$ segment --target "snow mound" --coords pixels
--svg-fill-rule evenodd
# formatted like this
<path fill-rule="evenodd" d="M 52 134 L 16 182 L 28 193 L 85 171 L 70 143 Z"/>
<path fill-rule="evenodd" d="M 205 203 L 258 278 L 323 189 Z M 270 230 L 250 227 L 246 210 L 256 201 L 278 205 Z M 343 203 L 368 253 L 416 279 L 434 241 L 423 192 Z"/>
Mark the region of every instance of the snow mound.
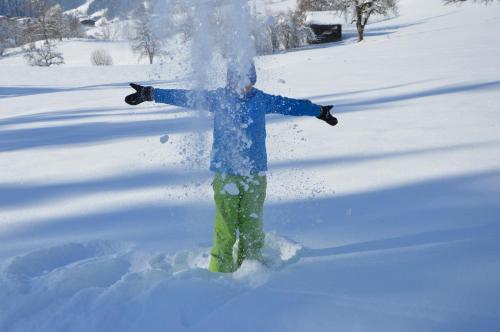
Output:
<path fill-rule="evenodd" d="M 293 259 L 300 249 L 299 245 L 273 234 L 266 236 L 265 254 L 266 264 L 248 261 L 234 274 L 209 273 L 208 269 L 209 257 L 209 248 L 201 248 L 197 251 L 185 251 L 172 254 L 160 253 L 153 254 L 134 250 L 132 245 L 107 241 L 95 241 L 84 243 L 72 243 L 35 251 L 12 259 L 4 268 L 0 275 L 0 296 L 5 299 L 0 306 L 0 331 L 7 331 L 145 331 L 157 331 L 168 325 L 173 331 L 196 325 L 211 313 L 247 290 L 262 286 L 272 278 L 272 272 L 283 267 Z"/>
<path fill-rule="evenodd" d="M 37 277 L 57 269 L 71 264 L 78 261 L 82 261 L 94 257 L 98 257 L 106 255 L 117 250 L 112 243 L 104 241 L 93 241 L 88 243 L 71 243 L 51 248 L 38 250 L 23 256 L 15 257 L 7 267 L 6 272 L 11 278 L 22 280 Z"/>
<path fill-rule="evenodd" d="M 275 233 L 267 233 L 266 236 L 264 251 L 264 255 L 268 261 L 270 260 L 271 265 L 277 267 L 281 268 L 286 265 L 294 262 L 301 257 L 299 253 L 303 250 L 303 246 L 294 241 L 280 236 Z"/>

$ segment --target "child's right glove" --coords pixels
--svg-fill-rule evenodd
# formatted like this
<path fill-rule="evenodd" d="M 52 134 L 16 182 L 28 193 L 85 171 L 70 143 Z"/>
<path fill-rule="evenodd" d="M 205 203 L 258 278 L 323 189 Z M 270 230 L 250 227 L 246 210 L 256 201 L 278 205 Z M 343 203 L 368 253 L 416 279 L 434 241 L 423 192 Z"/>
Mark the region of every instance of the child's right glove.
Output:
<path fill-rule="evenodd" d="M 137 91 L 136 92 L 136 93 L 129 95 L 125 98 L 125 102 L 130 105 L 134 106 L 146 101 L 153 101 L 154 97 L 154 88 L 149 86 L 145 87 L 137 84 L 131 83 L 130 86 Z"/>
<path fill-rule="evenodd" d="M 326 106 L 321 106 L 321 109 L 320 114 L 317 118 L 326 122 L 330 125 L 333 126 L 337 125 L 338 121 L 335 117 L 331 115 L 330 111 L 333 107 L 333 105 L 328 105 Z"/>

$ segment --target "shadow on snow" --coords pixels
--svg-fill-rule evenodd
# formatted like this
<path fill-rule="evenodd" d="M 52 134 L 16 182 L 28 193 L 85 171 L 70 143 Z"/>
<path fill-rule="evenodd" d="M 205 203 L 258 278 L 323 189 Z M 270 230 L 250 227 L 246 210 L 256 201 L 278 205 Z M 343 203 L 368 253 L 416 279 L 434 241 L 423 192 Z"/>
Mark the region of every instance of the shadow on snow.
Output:
<path fill-rule="evenodd" d="M 5 183 L 0 185 L 0 207 L 7 207 L 27 206 L 34 203 L 56 201 L 62 198 L 66 199 L 113 191 L 153 188 L 160 186 L 167 187 L 189 183 L 209 181 L 211 175 L 208 171 L 182 170 L 175 170 L 167 168 L 159 168 L 143 172 L 123 174 L 81 181 L 73 181 L 33 185 L 25 184 L 21 185 Z M 344 155 L 326 158 L 271 162 L 269 171 L 275 171 L 287 169 L 299 169 L 328 166 L 333 168 L 337 165 L 354 165 L 366 162 L 379 161 L 392 158 L 422 156 L 420 155 L 436 154 L 440 155 L 446 153 L 500 145 L 500 141 L 490 141 L 471 144 L 463 144 L 423 149 L 416 149 L 381 153 Z"/>
<path fill-rule="evenodd" d="M 312 248 L 305 251 L 304 256 L 319 256 L 397 248 L 462 239 L 465 232 L 455 230 L 467 227 L 491 226 L 490 231 L 469 232 L 470 238 L 500 234 L 498 229 L 500 209 L 500 170 L 475 174 L 441 178 L 353 194 L 288 202 L 266 203 L 265 222 L 266 228 L 297 240 Z M 72 216 L 43 220 L 7 231 L 0 237 L 4 247 L 43 238 L 52 240 L 56 237 L 93 239 L 104 238 L 127 240 L 147 239 L 151 242 L 162 243 L 166 241 L 209 243 L 212 236 L 213 207 L 202 204 L 189 204 L 165 198 L 165 204 L 130 207 L 107 211 L 94 211 Z M 98 183 L 82 184 L 76 191 L 92 190 L 98 187 Z M 117 178 L 107 183 L 118 189 L 122 188 Z M 339 243 L 336 247 L 321 248 L 321 243 Z M 146 186 L 150 184 L 155 174 L 144 176 Z M 428 237 L 417 235 L 427 232 L 441 232 Z M 139 177 L 136 184 L 143 185 L 143 181 Z M 495 250 L 500 250 L 500 245 L 495 244 Z"/>
<path fill-rule="evenodd" d="M 117 83 L 113 83 L 92 85 L 78 87 L 64 88 L 60 88 L 37 86 L 25 86 L 21 85 L 17 86 L 0 86 L 0 99 L 4 98 L 8 98 L 34 95 L 50 93 L 55 93 L 76 91 L 85 90 L 94 90 L 106 88 L 124 88 L 129 86 L 130 82 L 121 82 Z M 135 83 L 145 85 L 159 84 L 178 83 L 180 80 L 163 80 L 159 81 L 139 81 Z"/>
<path fill-rule="evenodd" d="M 452 94 L 477 91 L 481 90 L 486 91 L 500 91 L 500 81 L 490 81 L 488 82 L 461 84 L 456 84 L 433 88 L 426 89 L 415 92 L 408 92 L 399 94 L 387 95 L 377 97 L 367 98 L 363 100 L 349 99 L 336 99 L 340 94 L 313 96 L 309 97 L 312 99 L 321 99 L 323 103 L 335 104 L 337 112 L 344 113 L 362 111 L 375 108 L 378 106 L 403 101 Z"/>
<path fill-rule="evenodd" d="M 67 145 L 75 145 L 102 142 L 128 138 L 152 136 L 152 135 L 173 134 L 196 129 L 199 130 L 208 130 L 208 126 L 205 128 L 200 128 L 201 124 L 191 118 L 175 118 L 177 119 L 153 120 L 146 120 L 130 122 L 96 122 L 61 125 L 54 127 L 47 127 L 16 129 L 2 130 L 0 133 L 0 152 L 20 150 L 34 148 Z"/>

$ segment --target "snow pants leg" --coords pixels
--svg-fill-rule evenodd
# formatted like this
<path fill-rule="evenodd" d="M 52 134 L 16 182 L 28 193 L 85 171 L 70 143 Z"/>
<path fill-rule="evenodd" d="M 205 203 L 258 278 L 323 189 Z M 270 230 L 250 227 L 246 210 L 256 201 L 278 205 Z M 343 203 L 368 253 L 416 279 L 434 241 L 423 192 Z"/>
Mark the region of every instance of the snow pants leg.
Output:
<path fill-rule="evenodd" d="M 261 250 L 264 244 L 263 219 L 263 207 L 266 194 L 267 180 L 265 176 L 233 176 L 216 174 L 213 183 L 214 196 L 216 209 L 214 232 L 214 244 L 212 249 L 209 269 L 213 272 L 234 272 L 242 263 L 246 259 L 262 260 Z M 235 267 L 233 256 L 233 247 L 239 234 L 238 251 Z"/>

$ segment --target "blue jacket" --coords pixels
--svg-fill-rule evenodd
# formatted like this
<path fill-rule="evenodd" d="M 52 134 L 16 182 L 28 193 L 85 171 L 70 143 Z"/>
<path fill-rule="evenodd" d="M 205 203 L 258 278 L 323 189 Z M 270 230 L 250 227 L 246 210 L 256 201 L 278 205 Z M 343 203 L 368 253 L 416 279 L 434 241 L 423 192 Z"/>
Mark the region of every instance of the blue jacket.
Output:
<path fill-rule="evenodd" d="M 164 103 L 189 108 L 204 109 L 214 113 L 214 121 L 213 142 L 210 171 L 246 176 L 267 170 L 265 114 L 277 113 L 294 116 L 319 116 L 321 107 L 307 100 L 300 100 L 270 95 L 254 88 L 242 96 L 230 88 L 221 88 L 213 91 L 201 91 L 170 89 L 154 89 L 154 100 L 158 103 Z"/>

